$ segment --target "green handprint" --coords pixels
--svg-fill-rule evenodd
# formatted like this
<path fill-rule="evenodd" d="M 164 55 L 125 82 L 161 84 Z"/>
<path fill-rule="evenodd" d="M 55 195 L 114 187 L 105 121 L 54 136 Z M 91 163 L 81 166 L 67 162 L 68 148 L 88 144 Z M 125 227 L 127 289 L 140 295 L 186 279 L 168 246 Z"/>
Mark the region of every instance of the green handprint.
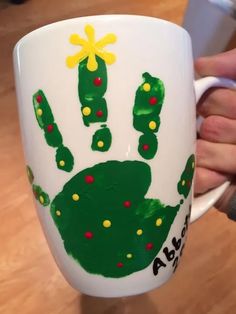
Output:
<path fill-rule="evenodd" d="M 172 224 L 184 200 L 180 199 L 176 206 L 164 205 L 160 200 L 145 198 L 152 181 L 151 169 L 147 162 L 132 160 L 122 161 L 111 160 L 96 164 L 92 167 L 84 169 L 72 177 L 63 187 L 51 203 L 50 212 L 64 244 L 66 252 L 84 268 L 87 272 L 113 278 L 120 278 L 146 268 L 154 259 L 160 250 L 168 235 Z M 157 146 L 156 133 L 160 124 L 160 113 L 164 97 L 164 87 L 162 81 L 147 73 L 143 73 L 144 83 L 138 87 L 133 110 L 134 128 L 144 133 L 145 139 L 144 144 L 140 138 L 139 152 L 146 160 L 155 157 Z M 67 60 L 72 66 L 76 60 L 80 62 L 79 69 L 79 86 L 87 85 L 83 90 L 79 87 L 79 96 L 82 106 L 83 120 L 85 125 L 97 121 L 94 115 L 86 115 L 83 111 L 101 108 L 107 118 L 107 110 L 106 103 L 103 97 L 106 87 L 100 90 L 100 101 L 94 95 L 93 90 L 90 85 L 89 73 L 83 72 L 86 66 L 91 71 L 96 71 L 104 62 L 100 57 L 102 56 L 111 63 L 115 59 L 108 53 L 101 53 L 100 49 L 102 45 L 100 41 L 96 57 L 87 56 L 87 50 Z M 40 127 L 44 129 L 46 142 L 52 147 L 62 147 L 62 137 L 55 123 L 51 109 L 46 97 L 42 90 L 38 90 L 33 97 L 36 118 Z M 194 170 L 194 155 L 190 155 L 177 187 L 179 194 L 187 198 L 191 188 Z M 98 134 L 94 134 L 92 147 L 100 142 L 104 144 L 99 150 L 105 152 L 109 147 L 110 130 L 103 124 Z M 38 115 L 38 100 L 44 104 L 46 115 Z M 47 135 L 45 131 L 51 123 L 54 127 L 55 138 Z M 59 161 L 63 160 L 66 167 L 70 162 L 71 154 Z M 153 103 L 150 110 L 150 105 L 140 101 L 151 98 Z M 77 35 L 73 35 L 72 39 L 79 44 L 82 39 Z M 33 173 L 29 167 L 28 172 L 31 183 L 34 179 Z M 92 102 L 86 107 L 83 102 L 85 99 Z M 156 128 L 150 128 L 150 122 L 156 122 Z M 149 145 L 150 149 L 140 150 L 144 145 Z M 87 33 L 91 31 L 91 27 L 87 27 Z M 109 33 L 110 43 L 113 37 Z M 91 91 L 91 98 L 87 97 Z M 50 202 L 48 196 L 46 204 Z M 107 80 L 106 75 L 102 79 Z"/>

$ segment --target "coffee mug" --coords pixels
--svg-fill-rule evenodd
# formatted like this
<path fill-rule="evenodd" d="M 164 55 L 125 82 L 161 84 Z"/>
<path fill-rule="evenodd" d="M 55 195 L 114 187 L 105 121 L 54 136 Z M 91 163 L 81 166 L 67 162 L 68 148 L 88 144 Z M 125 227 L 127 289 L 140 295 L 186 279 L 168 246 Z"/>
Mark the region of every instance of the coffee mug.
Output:
<path fill-rule="evenodd" d="M 158 287 L 168 280 L 176 269 L 183 251 L 189 222 L 199 218 L 222 194 L 229 182 L 196 199 L 192 195 L 192 186 L 195 164 L 196 124 L 196 102 L 207 89 L 214 86 L 235 87 L 235 82 L 223 78 L 207 77 L 194 83 L 192 51 L 190 37 L 184 29 L 167 21 L 149 17 L 125 15 L 108 15 L 76 18 L 47 25 L 28 34 L 19 41 L 14 50 L 14 65 L 20 122 L 28 176 L 34 195 L 39 218 L 52 253 L 60 270 L 71 285 L 85 294 L 103 297 L 115 297 L 139 294 Z"/>

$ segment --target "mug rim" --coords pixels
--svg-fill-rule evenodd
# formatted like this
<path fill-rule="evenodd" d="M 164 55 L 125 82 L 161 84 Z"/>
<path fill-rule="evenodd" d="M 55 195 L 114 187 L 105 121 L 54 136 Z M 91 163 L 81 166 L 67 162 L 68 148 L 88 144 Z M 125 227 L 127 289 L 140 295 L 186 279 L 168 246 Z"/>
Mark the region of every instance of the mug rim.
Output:
<path fill-rule="evenodd" d="M 131 20 L 129 19 L 137 20 L 153 22 L 164 24 L 180 31 L 181 31 L 186 34 L 190 41 L 191 41 L 191 39 L 190 35 L 186 29 L 185 29 L 181 26 L 173 22 L 167 20 L 152 16 L 139 15 L 133 14 L 103 14 L 99 15 L 89 15 L 76 17 L 57 21 L 52 23 L 46 24 L 31 31 L 20 38 L 16 43 L 13 50 L 13 54 L 15 54 L 15 52 L 18 48 L 21 45 L 28 41 L 32 36 L 36 35 L 41 32 L 50 30 L 52 28 L 59 26 L 63 24 L 68 24 L 76 20 L 80 20 L 80 21 L 84 19 L 85 21 L 91 18 L 95 19 L 96 20 L 113 20 L 122 19 Z"/>

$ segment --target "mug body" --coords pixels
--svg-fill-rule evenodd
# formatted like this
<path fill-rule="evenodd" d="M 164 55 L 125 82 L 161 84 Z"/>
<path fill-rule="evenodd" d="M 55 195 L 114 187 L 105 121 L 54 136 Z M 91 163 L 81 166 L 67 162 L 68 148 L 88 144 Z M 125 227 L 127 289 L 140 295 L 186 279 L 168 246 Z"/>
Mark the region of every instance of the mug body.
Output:
<path fill-rule="evenodd" d="M 106 297 L 128 296 L 145 292 L 160 286 L 169 279 L 177 267 L 184 247 L 191 207 L 195 144 L 195 98 L 193 84 L 193 63 L 190 37 L 181 27 L 165 21 L 148 17 L 124 15 L 108 15 L 77 18 L 54 23 L 34 31 L 20 40 L 14 49 L 14 63 L 20 122 L 28 176 L 33 190 L 38 215 L 52 253 L 58 266 L 65 277 L 74 288 L 90 295 Z"/>

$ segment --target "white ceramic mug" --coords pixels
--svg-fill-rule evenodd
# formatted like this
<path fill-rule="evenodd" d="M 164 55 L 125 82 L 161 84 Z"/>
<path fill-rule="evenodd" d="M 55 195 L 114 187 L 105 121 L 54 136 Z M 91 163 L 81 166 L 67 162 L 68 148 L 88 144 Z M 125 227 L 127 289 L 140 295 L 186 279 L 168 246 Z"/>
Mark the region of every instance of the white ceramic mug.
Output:
<path fill-rule="evenodd" d="M 191 41 L 187 32 L 180 27 L 164 20 L 148 17 L 124 15 L 108 15 L 77 18 L 52 24 L 31 32 L 18 42 L 14 51 L 14 63 L 21 129 L 28 174 L 35 197 L 38 215 L 56 263 L 70 284 L 85 294 L 104 297 L 114 297 L 138 294 L 158 287 L 168 280 L 177 267 L 184 246 L 189 219 L 193 221 L 205 212 L 221 195 L 229 182 L 193 201 L 193 208 L 190 216 L 196 135 L 196 102 L 207 89 L 213 86 L 235 87 L 235 83 L 227 79 L 208 77 L 194 83 Z"/>

